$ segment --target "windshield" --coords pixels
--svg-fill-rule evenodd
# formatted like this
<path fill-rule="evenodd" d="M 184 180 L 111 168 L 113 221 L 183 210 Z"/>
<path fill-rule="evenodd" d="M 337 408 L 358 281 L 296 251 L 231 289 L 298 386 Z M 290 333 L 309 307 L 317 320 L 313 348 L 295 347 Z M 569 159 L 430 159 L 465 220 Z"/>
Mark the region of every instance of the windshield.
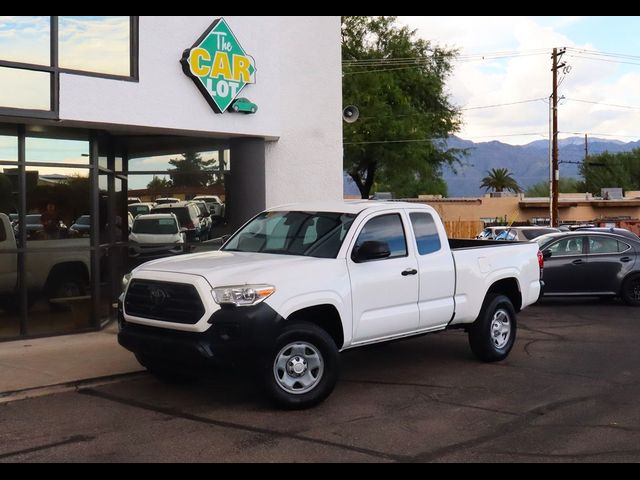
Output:
<path fill-rule="evenodd" d="M 256 217 L 229 240 L 222 250 L 227 251 L 254 252 L 277 254 L 307 256 L 323 258 L 335 258 L 350 227 L 357 215 L 344 213 L 284 211 L 282 212 L 264 212 Z"/>
<path fill-rule="evenodd" d="M 35 215 L 26 215 L 25 219 L 27 224 L 41 224 L 41 215 L 39 214 Z"/>
<path fill-rule="evenodd" d="M 77 220 L 76 224 L 79 225 L 83 225 L 88 226 L 91 224 L 91 220 L 90 216 L 82 216 Z"/>
<path fill-rule="evenodd" d="M 145 205 L 139 205 L 137 206 L 129 206 L 129 212 L 133 214 L 132 215 L 136 216 L 141 214 L 145 214 L 149 213 L 150 209 L 150 207 Z"/>
<path fill-rule="evenodd" d="M 178 233 L 178 229 L 176 221 L 171 218 L 165 218 L 163 219 L 138 219 L 134 222 L 133 229 L 133 233 L 142 234 L 170 235 Z"/>

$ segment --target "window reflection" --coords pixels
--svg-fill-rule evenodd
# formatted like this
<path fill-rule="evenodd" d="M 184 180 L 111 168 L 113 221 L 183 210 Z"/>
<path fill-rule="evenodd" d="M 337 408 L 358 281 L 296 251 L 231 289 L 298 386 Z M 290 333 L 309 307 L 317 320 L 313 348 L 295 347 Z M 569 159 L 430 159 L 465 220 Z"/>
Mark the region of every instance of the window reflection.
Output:
<path fill-rule="evenodd" d="M 0 107 L 41 110 L 51 110 L 51 74 L 47 72 L 34 71 L 4 67 L 0 67 Z"/>
<path fill-rule="evenodd" d="M 11 338 L 20 335 L 20 312 L 19 297 L 17 289 L 18 283 L 18 254 L 14 253 L 0 253 L 0 339 Z M 6 240 L 12 238 L 11 230 L 7 226 L 7 219 L 0 212 L 0 249 L 6 246 Z M 5 240 L 2 239 L 4 235 Z"/>
<path fill-rule="evenodd" d="M 61 68 L 116 75 L 130 76 L 130 17 L 126 16 L 59 16 L 59 64 Z"/>
<path fill-rule="evenodd" d="M 27 247 L 50 248 L 69 247 L 73 241 L 73 248 L 88 248 L 90 243 L 91 229 L 90 204 L 90 189 L 89 170 L 78 168 L 54 168 L 26 166 L 27 185 L 26 198 L 27 208 L 25 222 L 27 238 Z"/>
<path fill-rule="evenodd" d="M 50 16 L 0 16 L 0 60 L 10 61 L 48 66 L 50 65 Z"/>

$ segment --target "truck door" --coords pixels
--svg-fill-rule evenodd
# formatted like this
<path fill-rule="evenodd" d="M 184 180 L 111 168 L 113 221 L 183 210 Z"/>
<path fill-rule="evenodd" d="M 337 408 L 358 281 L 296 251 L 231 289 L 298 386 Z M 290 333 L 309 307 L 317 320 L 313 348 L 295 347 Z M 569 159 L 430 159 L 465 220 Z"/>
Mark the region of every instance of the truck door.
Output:
<path fill-rule="evenodd" d="M 16 247 L 15 239 L 12 226 L 6 214 L 0 213 L 0 295 L 14 292 L 17 281 L 17 254 L 13 251 Z"/>
<path fill-rule="evenodd" d="M 455 276 L 456 274 L 452 255 L 447 243 L 445 243 L 446 233 L 442 227 L 438 228 L 438 224 L 430 213 L 418 210 L 409 212 L 410 220 L 415 243 L 417 248 L 417 259 L 419 268 L 419 299 L 420 329 L 436 328 L 446 326 L 451 320 L 454 310 Z"/>
<path fill-rule="evenodd" d="M 352 292 L 354 328 L 354 343 L 360 343 L 417 330 L 419 325 L 418 300 L 418 267 L 413 247 L 407 243 L 406 226 L 400 212 L 383 212 L 369 216 L 360 226 L 354 237 L 356 239 L 350 247 L 348 263 Z M 357 251 L 367 241 L 386 242 L 390 253 L 389 257 L 361 262 L 355 261 Z"/>

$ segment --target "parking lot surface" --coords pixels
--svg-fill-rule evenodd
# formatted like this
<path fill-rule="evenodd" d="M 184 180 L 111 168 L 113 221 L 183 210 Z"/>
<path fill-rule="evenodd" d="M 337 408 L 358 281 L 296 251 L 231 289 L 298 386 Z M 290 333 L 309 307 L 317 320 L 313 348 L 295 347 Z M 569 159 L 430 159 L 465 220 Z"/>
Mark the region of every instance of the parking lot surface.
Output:
<path fill-rule="evenodd" d="M 168 386 L 147 375 L 125 379 L 118 383 L 0 405 L 0 462 L 454 462 L 640 462 L 640 348 L 640 310 L 620 303 L 589 300 L 547 300 L 519 314 L 518 338 L 509 359 L 499 364 L 480 364 L 471 354 L 464 331 L 453 331 L 343 353 L 342 374 L 335 391 L 323 404 L 311 410 L 288 412 L 273 409 L 246 372 L 228 372 L 192 385 Z"/>

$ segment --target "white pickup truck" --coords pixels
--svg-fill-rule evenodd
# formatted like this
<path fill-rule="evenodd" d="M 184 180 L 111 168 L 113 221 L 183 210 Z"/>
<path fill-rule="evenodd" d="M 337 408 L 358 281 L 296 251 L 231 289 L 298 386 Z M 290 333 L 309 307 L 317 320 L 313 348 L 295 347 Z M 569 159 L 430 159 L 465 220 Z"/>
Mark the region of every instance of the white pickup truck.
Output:
<path fill-rule="evenodd" d="M 516 312 L 535 302 L 540 295 L 542 259 L 536 243 L 448 240 L 442 223 L 434 208 L 420 204 L 360 201 L 345 203 L 324 203 L 283 206 L 263 212 L 244 225 L 217 251 L 170 258 L 143 264 L 124 279 L 125 289 L 119 303 L 119 343 L 133 352 L 147 369 L 161 378 L 180 378 L 181 373 L 192 373 L 195 365 L 214 363 L 241 365 L 250 362 L 258 366 L 270 397 L 283 408 L 304 408 L 319 403 L 331 393 L 339 375 L 339 352 L 360 346 L 454 328 L 467 329 L 471 348 L 480 361 L 499 361 L 508 356 L 516 337 Z"/>
<path fill-rule="evenodd" d="M 25 274 L 24 285 L 30 293 L 27 300 L 31 303 L 42 293 L 50 300 L 68 297 L 78 297 L 86 294 L 89 285 L 90 255 L 88 238 L 27 241 L 27 252 L 25 256 Z M 18 263 L 17 244 L 13 227 L 8 216 L 0 212 L 0 308 L 14 312 L 19 310 L 19 296 L 16 295 L 18 286 Z"/>

